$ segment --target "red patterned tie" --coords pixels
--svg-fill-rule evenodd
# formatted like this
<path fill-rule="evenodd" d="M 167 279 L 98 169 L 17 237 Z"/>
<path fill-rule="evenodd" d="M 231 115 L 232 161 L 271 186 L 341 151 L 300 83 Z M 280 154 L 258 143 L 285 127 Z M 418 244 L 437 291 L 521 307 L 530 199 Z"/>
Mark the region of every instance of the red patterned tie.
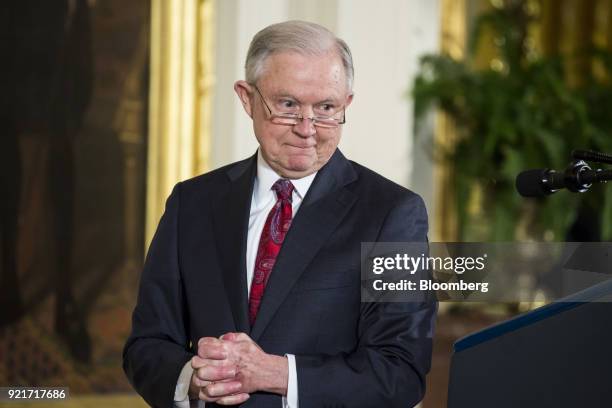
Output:
<path fill-rule="evenodd" d="M 270 211 L 267 217 L 260 239 L 254 267 L 254 273 L 251 288 L 249 302 L 249 319 L 251 326 L 254 324 L 259 307 L 263 296 L 264 290 L 287 232 L 291 224 L 292 218 L 292 193 L 294 187 L 290 181 L 285 179 L 280 179 L 271 187 L 276 192 L 277 200 L 274 206 Z"/>

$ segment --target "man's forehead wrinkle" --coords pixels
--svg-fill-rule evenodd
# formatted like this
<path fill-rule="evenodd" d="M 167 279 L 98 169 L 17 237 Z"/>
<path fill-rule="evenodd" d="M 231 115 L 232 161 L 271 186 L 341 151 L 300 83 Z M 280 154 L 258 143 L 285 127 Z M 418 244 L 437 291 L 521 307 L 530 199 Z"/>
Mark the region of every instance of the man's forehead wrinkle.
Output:
<path fill-rule="evenodd" d="M 340 95 L 347 90 L 345 85 L 346 79 L 345 69 L 340 57 L 337 53 L 331 51 L 321 54 L 307 55 L 300 53 L 288 51 L 271 53 L 264 61 L 258 82 L 260 83 L 265 82 L 269 83 L 270 87 L 276 87 L 280 79 L 286 81 L 290 80 L 293 83 L 302 83 L 305 85 L 315 85 L 321 88 L 332 90 L 332 94 L 336 93 Z"/>
<path fill-rule="evenodd" d="M 330 101 L 336 102 L 342 99 L 346 91 L 341 72 L 336 71 L 325 80 L 319 77 L 308 75 L 304 72 L 304 76 L 294 76 L 288 79 L 283 75 L 275 75 L 274 69 L 262 76 L 260 89 L 271 98 L 290 98 L 299 102 L 318 103 Z"/>
<path fill-rule="evenodd" d="M 270 94 L 271 99 L 288 98 L 294 100 L 300 104 L 304 102 L 303 99 L 305 98 L 296 94 L 286 89 L 280 88 L 279 90 Z M 314 98 L 313 103 L 324 103 L 337 102 L 339 98 L 335 97 L 328 92 L 325 96 Z"/>

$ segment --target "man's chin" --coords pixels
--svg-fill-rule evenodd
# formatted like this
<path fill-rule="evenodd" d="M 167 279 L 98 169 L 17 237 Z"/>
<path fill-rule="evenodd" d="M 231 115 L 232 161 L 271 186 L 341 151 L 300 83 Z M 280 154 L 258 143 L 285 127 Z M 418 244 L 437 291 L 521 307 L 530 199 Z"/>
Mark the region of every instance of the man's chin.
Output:
<path fill-rule="evenodd" d="M 288 177 L 295 178 L 301 178 L 313 173 L 318 170 L 317 165 L 317 161 L 312 159 L 313 158 L 305 156 L 303 157 L 293 157 L 289 159 L 285 166 L 283 166 L 283 171 L 287 174 L 284 174 Z"/>

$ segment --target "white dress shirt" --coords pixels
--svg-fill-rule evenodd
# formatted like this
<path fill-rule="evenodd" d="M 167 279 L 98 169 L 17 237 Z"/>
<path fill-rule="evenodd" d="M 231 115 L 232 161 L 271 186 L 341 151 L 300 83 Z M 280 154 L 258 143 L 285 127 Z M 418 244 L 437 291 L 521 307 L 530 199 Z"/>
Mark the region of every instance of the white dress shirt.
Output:
<path fill-rule="evenodd" d="M 257 159 L 257 174 L 255 179 L 251 203 L 248 229 L 246 259 L 247 285 L 249 295 L 254 271 L 254 266 L 260 239 L 268 214 L 277 201 L 276 193 L 272 189 L 273 184 L 281 177 L 275 172 L 263 158 L 259 149 Z M 175 391 L 174 404 L 175 408 L 205 407 L 205 401 L 189 401 L 188 392 L 193 370 L 190 362 L 187 362 L 180 373 Z M 287 396 L 282 398 L 282 408 L 298 408 L 298 399 L 297 372 L 294 354 L 287 354 L 288 364 L 288 385 Z M 295 216 L 302 202 L 316 175 L 315 173 L 303 178 L 290 180 L 294 187 L 292 195 L 292 215 Z"/>

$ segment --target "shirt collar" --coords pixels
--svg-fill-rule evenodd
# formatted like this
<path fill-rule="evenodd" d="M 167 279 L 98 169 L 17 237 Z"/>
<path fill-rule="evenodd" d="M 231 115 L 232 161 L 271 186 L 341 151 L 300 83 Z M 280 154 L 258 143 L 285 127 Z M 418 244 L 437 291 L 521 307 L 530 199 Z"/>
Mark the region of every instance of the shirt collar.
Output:
<path fill-rule="evenodd" d="M 272 187 L 275 182 L 282 177 L 277 174 L 264 159 L 259 148 L 258 150 L 257 157 L 257 173 L 254 193 L 256 202 L 258 202 L 271 192 Z M 291 179 L 291 181 L 294 186 L 294 193 L 296 193 L 301 201 L 305 197 L 317 173 L 316 172 L 305 177 L 298 179 Z"/>

